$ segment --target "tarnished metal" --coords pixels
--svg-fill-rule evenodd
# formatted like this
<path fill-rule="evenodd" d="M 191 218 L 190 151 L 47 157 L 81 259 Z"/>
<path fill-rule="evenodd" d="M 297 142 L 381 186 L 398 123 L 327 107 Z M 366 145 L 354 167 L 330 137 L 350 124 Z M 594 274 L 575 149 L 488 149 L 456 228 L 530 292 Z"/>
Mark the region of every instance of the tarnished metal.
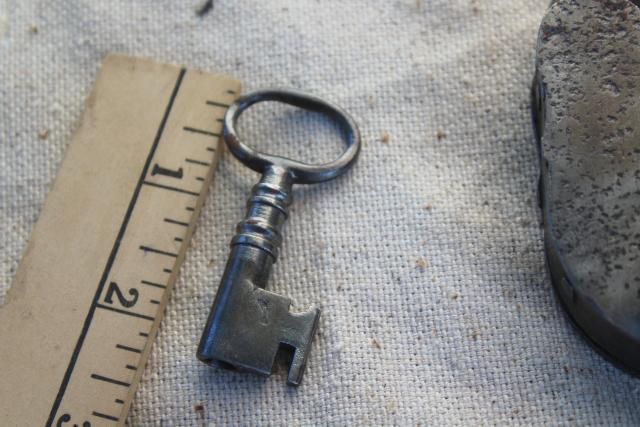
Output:
<path fill-rule="evenodd" d="M 313 96 L 290 90 L 267 90 L 250 94 L 239 99 L 229 107 L 224 120 L 224 138 L 231 152 L 248 167 L 263 174 L 260 182 L 254 186 L 245 218 L 238 224 L 236 234 L 231 241 L 231 252 L 208 320 L 202 336 L 197 355 L 199 359 L 208 364 L 217 363 L 224 367 L 267 375 L 271 374 L 277 353 L 282 352 L 290 357 L 287 383 L 291 385 L 300 385 L 320 313 L 316 307 L 301 313 L 290 313 L 291 299 L 265 290 L 272 265 L 276 262 L 281 241 L 281 229 L 288 215 L 288 208 L 292 201 L 292 184 L 318 183 L 332 179 L 344 173 L 357 159 L 361 145 L 358 127 L 348 114 L 336 106 Z M 259 152 L 241 141 L 235 130 L 235 124 L 242 111 L 260 101 L 278 101 L 325 114 L 340 124 L 348 144 L 347 148 L 337 160 L 321 165 L 311 165 L 285 158 Z"/>
<path fill-rule="evenodd" d="M 556 0 L 543 18 L 538 37 L 536 71 L 533 92 L 534 123 L 539 144 L 541 171 L 540 188 L 548 263 L 553 283 L 564 306 L 576 324 L 600 351 L 628 370 L 640 375 L 640 72 L 640 10 L 633 2 L 626 0 Z"/>

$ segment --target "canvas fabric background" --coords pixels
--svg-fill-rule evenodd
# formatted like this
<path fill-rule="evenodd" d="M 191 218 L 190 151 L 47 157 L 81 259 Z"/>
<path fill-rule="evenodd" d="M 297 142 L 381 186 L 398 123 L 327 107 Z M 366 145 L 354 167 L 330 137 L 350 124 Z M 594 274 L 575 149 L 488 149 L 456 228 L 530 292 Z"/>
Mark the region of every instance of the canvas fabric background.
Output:
<path fill-rule="evenodd" d="M 228 244 L 256 175 L 226 153 L 221 162 L 128 420 L 134 426 L 255 425 L 604 425 L 640 424 L 640 382 L 605 363 L 577 334 L 559 307 L 545 269 L 536 187 L 538 170 L 529 113 L 529 96 L 536 32 L 549 0 L 243 1 L 217 0 L 207 15 L 196 17 L 197 1 L 0 1 L 0 304 L 4 297 L 103 58 L 109 52 L 117 51 L 234 75 L 243 82 L 245 92 L 262 87 L 287 86 L 305 90 L 338 103 L 354 115 L 362 131 L 363 151 L 353 171 L 331 183 L 297 188 L 281 256 L 272 275 L 270 289 L 294 298 L 297 307 L 319 304 L 323 313 L 302 387 L 287 388 L 282 374 L 265 379 L 211 368 L 197 361 L 194 354 L 228 254 Z M 244 117 L 242 131 L 246 140 L 265 150 L 315 161 L 329 160 L 341 150 L 336 130 L 314 116 L 283 109 L 262 107 Z"/>

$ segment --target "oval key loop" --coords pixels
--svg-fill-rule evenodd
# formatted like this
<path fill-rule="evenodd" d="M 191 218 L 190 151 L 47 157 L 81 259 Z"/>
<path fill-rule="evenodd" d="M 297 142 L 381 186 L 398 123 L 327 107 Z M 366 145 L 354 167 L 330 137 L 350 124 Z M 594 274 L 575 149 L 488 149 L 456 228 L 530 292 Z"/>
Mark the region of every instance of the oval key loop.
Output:
<path fill-rule="evenodd" d="M 335 105 L 314 96 L 293 90 L 276 89 L 255 92 L 239 98 L 229 107 L 224 119 L 224 138 L 227 145 L 236 158 L 255 171 L 263 173 L 271 166 L 279 166 L 289 171 L 294 183 L 306 184 L 323 182 L 334 178 L 345 172 L 355 161 L 359 153 L 361 145 L 360 133 L 356 124 L 349 114 Z M 338 123 L 346 136 L 347 148 L 337 160 L 319 165 L 313 165 L 279 156 L 263 153 L 250 147 L 239 138 L 235 126 L 241 113 L 254 104 L 262 101 L 273 101 L 280 102 L 323 114 Z"/>

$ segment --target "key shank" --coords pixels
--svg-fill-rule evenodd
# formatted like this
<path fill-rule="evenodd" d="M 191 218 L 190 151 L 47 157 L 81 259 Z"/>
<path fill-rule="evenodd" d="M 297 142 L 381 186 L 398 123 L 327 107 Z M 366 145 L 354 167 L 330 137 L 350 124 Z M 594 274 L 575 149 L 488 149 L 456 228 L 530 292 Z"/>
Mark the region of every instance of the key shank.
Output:
<path fill-rule="evenodd" d="M 277 353 L 282 350 L 290 353 L 291 357 L 287 383 L 298 386 L 302 378 L 307 357 L 321 312 L 315 308 L 303 313 L 293 313 L 289 311 L 291 299 L 265 290 L 273 263 L 277 260 L 279 248 L 282 242 L 281 229 L 288 216 L 288 208 L 292 200 L 293 177 L 287 169 L 277 166 L 269 166 L 265 171 L 259 183 L 254 186 L 245 217 L 237 226 L 236 233 L 231 242 L 231 252 L 198 349 L 197 358 L 209 364 L 218 363 L 225 367 L 267 375 L 271 373 Z"/>

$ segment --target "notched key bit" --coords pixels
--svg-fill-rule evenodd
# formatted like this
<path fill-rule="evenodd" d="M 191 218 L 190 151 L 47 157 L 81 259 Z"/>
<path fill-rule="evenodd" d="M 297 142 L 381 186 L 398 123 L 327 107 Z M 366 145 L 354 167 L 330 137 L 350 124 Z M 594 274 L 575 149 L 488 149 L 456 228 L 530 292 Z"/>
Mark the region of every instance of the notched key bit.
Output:
<path fill-rule="evenodd" d="M 224 138 L 232 153 L 246 165 L 262 174 L 261 181 L 254 186 L 245 218 L 237 227 L 237 232 L 231 243 L 231 253 L 198 349 L 197 358 L 208 364 L 217 363 L 222 366 L 242 371 L 249 371 L 269 376 L 279 351 L 291 356 L 287 383 L 291 385 L 300 385 L 320 314 L 316 307 L 302 313 L 290 312 L 290 299 L 265 290 L 270 271 L 278 256 L 278 249 L 281 243 L 281 228 L 288 215 L 293 183 L 308 184 L 322 182 L 340 176 L 355 162 L 360 150 L 360 137 L 356 124 L 345 112 L 333 105 L 314 97 L 294 91 L 268 90 L 253 93 L 239 99 L 229 107 L 225 117 Z M 346 134 L 348 146 L 340 158 L 327 164 L 316 166 L 257 152 L 239 140 L 234 126 L 242 111 L 259 101 L 279 101 L 325 114 L 339 123 Z"/>

